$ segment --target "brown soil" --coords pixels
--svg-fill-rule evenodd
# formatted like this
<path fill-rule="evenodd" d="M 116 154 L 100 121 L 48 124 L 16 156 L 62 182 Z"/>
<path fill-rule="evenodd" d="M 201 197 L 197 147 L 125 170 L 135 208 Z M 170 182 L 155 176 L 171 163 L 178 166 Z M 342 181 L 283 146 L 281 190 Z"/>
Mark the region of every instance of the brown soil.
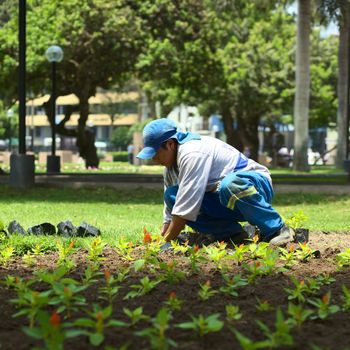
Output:
<path fill-rule="evenodd" d="M 284 288 L 293 286 L 290 280 L 291 275 L 301 279 L 318 276 L 323 273 L 333 276 L 337 282 L 322 287 L 319 297 L 331 289 L 332 297 L 332 304 L 342 305 L 342 285 L 350 286 L 350 268 L 338 271 L 335 262 L 336 254 L 350 246 L 350 233 L 335 233 L 313 232 L 310 236 L 310 246 L 320 251 L 321 256 L 304 263 L 299 263 L 286 272 L 259 278 L 252 284 L 239 289 L 239 297 L 233 298 L 219 292 L 206 302 L 199 300 L 197 294 L 200 283 L 210 280 L 213 288 L 218 289 L 222 284 L 222 277 L 212 264 L 202 265 L 200 274 L 192 274 L 184 257 L 170 253 L 164 253 L 159 257 L 165 261 L 177 260 L 177 268 L 187 272 L 187 277 L 178 284 L 170 285 L 164 282 L 160 284 L 150 293 L 142 297 L 124 301 L 123 297 L 130 290 L 129 286 L 138 282 L 146 272 L 132 272 L 113 303 L 113 318 L 128 321 L 123 312 L 123 306 L 132 309 L 142 305 L 145 314 L 154 316 L 172 291 L 176 292 L 178 298 L 184 301 L 181 311 L 174 311 L 170 329 L 165 334 L 177 343 L 179 349 L 237 349 L 241 347 L 226 323 L 220 332 L 206 335 L 200 340 L 193 332 L 179 329 L 173 325 L 191 320 L 189 315 L 208 315 L 219 312 L 221 321 L 225 319 L 225 305 L 234 304 L 240 307 L 243 317 L 234 323 L 235 328 L 248 337 L 255 340 L 263 339 L 262 333 L 255 320 L 260 320 L 271 328 L 274 327 L 277 307 L 281 307 L 285 315 L 288 301 Z M 350 312 L 340 311 L 323 320 L 307 320 L 300 330 L 293 329 L 294 345 L 286 348 L 291 349 L 312 349 L 312 345 L 317 345 L 319 349 L 350 349 Z M 25 335 L 20 328 L 28 324 L 26 318 L 12 318 L 17 309 L 8 301 L 16 296 L 14 291 L 6 289 L 1 283 L 0 288 L 0 315 L 0 349 L 19 350 L 30 349 L 41 344 Z M 144 338 L 133 334 L 149 325 L 145 321 L 132 328 L 113 328 L 105 330 L 106 339 L 101 349 L 108 345 L 118 349 L 125 343 L 129 343 L 129 349 L 143 349 L 150 348 L 149 342 Z M 43 268 L 54 268 L 57 257 L 53 254 L 39 257 L 35 268 L 27 268 L 20 258 L 12 261 L 4 268 L 0 269 L 1 281 L 7 274 L 30 278 L 34 269 Z M 109 270 L 113 273 L 130 264 L 117 255 L 115 250 L 108 248 L 104 251 L 105 260 L 102 269 Z M 81 336 L 66 342 L 65 349 L 97 349 L 90 345 L 86 337 Z M 85 267 L 85 254 L 78 252 L 74 256 L 77 266 L 71 276 L 79 280 Z M 93 286 L 84 293 L 90 305 L 94 303 L 104 303 L 97 299 L 97 286 Z M 267 301 L 273 306 L 273 310 L 266 312 L 258 312 L 255 306 L 257 302 L 256 298 Z M 241 267 L 232 265 L 232 275 L 239 272 L 244 274 Z M 149 273 L 150 279 L 155 274 Z"/>

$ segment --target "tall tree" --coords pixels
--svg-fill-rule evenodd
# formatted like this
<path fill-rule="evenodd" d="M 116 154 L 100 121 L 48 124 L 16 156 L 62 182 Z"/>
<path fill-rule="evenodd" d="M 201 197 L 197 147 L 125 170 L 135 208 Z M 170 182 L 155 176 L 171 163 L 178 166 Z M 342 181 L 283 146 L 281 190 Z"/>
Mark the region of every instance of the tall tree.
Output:
<path fill-rule="evenodd" d="M 318 10 L 321 17 L 321 23 L 328 23 L 332 20 L 338 24 L 339 32 L 338 65 L 338 76 L 337 89 L 338 101 L 337 124 L 338 137 L 337 148 L 337 155 L 336 164 L 338 168 L 343 168 L 343 162 L 346 158 L 348 142 L 348 120 L 349 96 L 349 64 L 350 26 L 350 4 L 348 0 L 317 0 Z"/>
<path fill-rule="evenodd" d="M 294 125 L 295 129 L 294 142 L 294 155 L 293 166 L 295 170 L 307 171 L 309 170 L 308 161 L 308 146 L 309 138 L 308 134 L 309 128 L 309 108 L 310 86 L 310 45 L 311 11 L 311 0 L 298 0 L 297 29 L 296 68 L 296 87 L 294 107 Z"/>
<path fill-rule="evenodd" d="M 139 20 L 136 14 L 128 5 L 126 0 L 73 0 L 69 1 L 35 0 L 28 0 L 27 23 L 27 45 L 28 85 L 37 93 L 43 91 L 43 87 L 48 86 L 49 65 L 44 56 L 45 50 L 52 44 L 60 45 L 64 51 L 64 59 L 58 66 L 58 96 L 73 93 L 79 98 L 78 110 L 80 114 L 77 128 L 72 130 L 65 127 L 65 123 L 69 120 L 73 110 L 68 108 L 65 112 L 65 117 L 58 126 L 58 134 L 75 136 L 81 154 L 86 161 L 86 166 L 98 166 L 98 160 L 93 136 L 85 126 L 89 115 L 89 106 L 88 101 L 91 96 L 95 95 L 97 87 L 107 88 L 117 84 L 122 86 L 132 71 L 142 44 Z M 3 63 L 9 60 L 12 64 L 12 69 L 16 69 L 16 41 L 14 33 L 16 33 L 15 13 L 5 24 L 0 37 L 0 46 L 4 45 L 6 54 Z M 51 124 L 54 118 L 47 109 Z"/>

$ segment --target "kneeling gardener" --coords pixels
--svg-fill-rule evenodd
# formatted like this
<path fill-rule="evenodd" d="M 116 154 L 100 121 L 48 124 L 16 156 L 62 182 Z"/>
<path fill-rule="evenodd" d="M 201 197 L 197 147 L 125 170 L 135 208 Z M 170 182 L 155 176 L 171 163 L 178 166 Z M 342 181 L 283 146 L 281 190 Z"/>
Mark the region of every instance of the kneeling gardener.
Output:
<path fill-rule="evenodd" d="M 248 158 L 232 146 L 216 138 L 178 131 L 175 123 L 169 119 L 163 118 L 152 121 L 146 125 L 143 131 L 144 149 L 136 156 L 141 159 L 150 159 L 166 167 L 164 174 L 164 198 L 165 204 L 162 234 L 167 242 L 176 238 L 186 225 L 198 232 L 205 234 L 218 241 L 230 241 L 237 242 L 237 238 L 241 238 L 243 233 L 242 226 L 238 223 L 246 221 L 260 229 L 260 239 L 275 245 L 283 245 L 293 240 L 294 232 L 283 221 L 281 217 L 271 205 L 273 194 L 272 182 L 268 168 Z"/>

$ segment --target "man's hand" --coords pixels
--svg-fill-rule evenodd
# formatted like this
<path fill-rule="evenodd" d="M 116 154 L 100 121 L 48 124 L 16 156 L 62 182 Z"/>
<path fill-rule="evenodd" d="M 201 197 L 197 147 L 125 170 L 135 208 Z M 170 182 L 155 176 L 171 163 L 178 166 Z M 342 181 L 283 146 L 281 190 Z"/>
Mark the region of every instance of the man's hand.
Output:
<path fill-rule="evenodd" d="M 185 227 L 186 221 L 186 220 L 178 216 L 176 216 L 174 215 L 170 224 L 168 228 L 165 233 L 165 240 L 168 242 L 172 241 L 171 240 L 176 238 L 183 229 Z"/>
<path fill-rule="evenodd" d="M 170 223 L 170 222 L 168 223 L 164 223 L 161 230 L 161 235 L 164 236 L 169 227 Z"/>

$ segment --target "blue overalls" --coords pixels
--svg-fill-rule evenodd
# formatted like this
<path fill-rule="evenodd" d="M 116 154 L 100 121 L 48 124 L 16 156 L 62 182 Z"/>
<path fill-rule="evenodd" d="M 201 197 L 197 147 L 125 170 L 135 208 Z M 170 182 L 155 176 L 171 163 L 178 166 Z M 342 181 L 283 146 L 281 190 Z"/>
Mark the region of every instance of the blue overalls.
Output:
<path fill-rule="evenodd" d="M 214 238 L 219 240 L 226 239 L 242 232 L 242 226 L 238 223 L 247 221 L 251 224 L 257 226 L 260 230 L 260 234 L 263 240 L 268 240 L 273 237 L 278 230 L 283 226 L 283 220 L 276 210 L 272 208 L 271 203 L 273 196 L 273 190 L 268 178 L 260 173 L 252 171 L 240 171 L 244 164 L 241 163 L 238 167 L 238 171 L 230 173 L 221 181 L 218 191 L 205 193 L 199 213 L 196 221 L 187 221 L 186 224 L 193 229 L 198 232 L 209 234 Z M 167 188 L 164 194 L 165 203 L 171 211 L 174 206 L 178 189 L 178 185 Z"/>

